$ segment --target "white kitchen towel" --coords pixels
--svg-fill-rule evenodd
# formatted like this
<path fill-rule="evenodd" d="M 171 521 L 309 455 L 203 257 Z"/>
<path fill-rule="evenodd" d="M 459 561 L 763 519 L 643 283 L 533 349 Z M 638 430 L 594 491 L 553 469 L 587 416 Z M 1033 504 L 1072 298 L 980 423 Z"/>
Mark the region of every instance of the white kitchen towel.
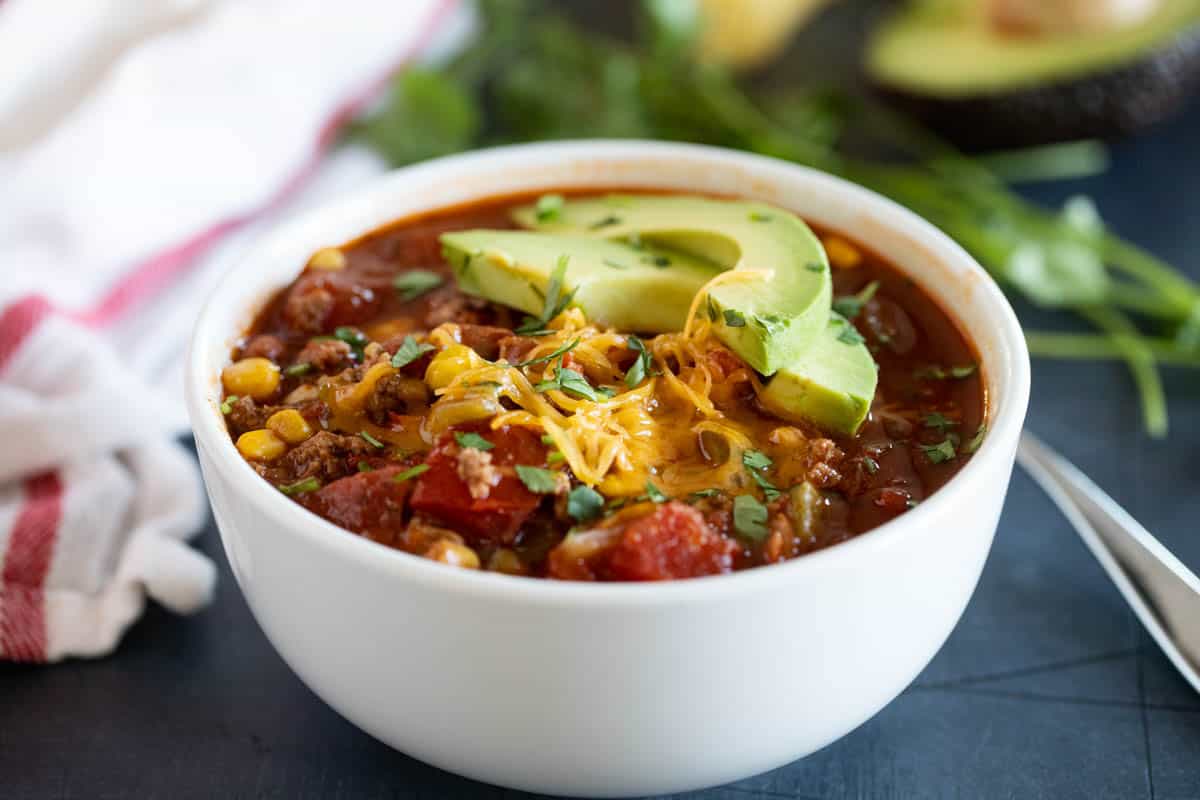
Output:
<path fill-rule="evenodd" d="M 180 613 L 198 609 L 210 598 L 215 575 L 212 563 L 183 543 L 203 520 L 204 504 L 194 460 L 174 439 L 185 430 L 180 372 L 186 337 L 204 294 L 247 239 L 297 209 L 324 200 L 383 168 L 361 150 L 330 153 L 342 124 L 370 102 L 393 72 L 413 58 L 435 55 L 461 41 L 469 22 L 463 3 L 447 0 L 96 0 L 70 7 L 43 0 L 6 0 L 0 8 L 0 243 L 0 654 L 0 658 L 36 662 L 109 653 L 149 597 Z"/>

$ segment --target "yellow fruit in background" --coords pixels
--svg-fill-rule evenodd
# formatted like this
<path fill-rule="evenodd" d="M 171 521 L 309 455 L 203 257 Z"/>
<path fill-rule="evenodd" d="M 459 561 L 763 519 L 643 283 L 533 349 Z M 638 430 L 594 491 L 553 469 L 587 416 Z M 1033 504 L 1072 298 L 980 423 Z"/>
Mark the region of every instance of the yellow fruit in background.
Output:
<path fill-rule="evenodd" d="M 747 68 L 761 65 L 782 50 L 796 30 L 832 0 L 697 0 L 703 20 L 699 46 L 702 58 L 738 68 Z"/>

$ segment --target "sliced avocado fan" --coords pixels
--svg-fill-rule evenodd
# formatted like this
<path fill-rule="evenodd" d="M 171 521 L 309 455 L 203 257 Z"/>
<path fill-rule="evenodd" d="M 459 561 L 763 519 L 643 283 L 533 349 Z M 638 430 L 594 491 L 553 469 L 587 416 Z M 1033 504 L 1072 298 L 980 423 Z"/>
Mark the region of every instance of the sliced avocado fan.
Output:
<path fill-rule="evenodd" d="M 876 386 L 876 363 L 850 324 L 830 310 L 832 288 L 827 259 L 818 239 L 797 216 L 766 204 L 682 196 L 612 196 L 565 201 L 551 220 L 540 220 L 534 207 L 517 208 L 513 218 L 535 231 L 473 230 L 442 234 L 443 253 L 457 274 L 461 290 L 535 314 L 541 313 L 552 274 L 561 257 L 567 256 L 565 288 L 589 318 L 620 329 L 649 333 L 683 330 L 694 297 L 721 271 L 745 270 L 751 277 L 713 286 L 699 308 L 713 323 L 715 336 L 768 379 L 762 400 L 777 416 L 794 421 L 807 421 L 829 431 L 853 435 L 866 417 Z"/>
<path fill-rule="evenodd" d="M 719 269 L 743 272 L 747 278 L 718 285 L 708 292 L 715 336 L 762 374 L 771 374 L 797 358 L 814 341 L 825 326 L 831 302 L 832 286 L 827 257 L 817 237 L 798 216 L 766 204 L 742 201 L 725 201 L 693 196 L 613 195 L 568 201 L 550 219 L 540 219 L 535 206 L 519 207 L 512 216 L 524 227 L 543 232 L 579 234 L 610 240 L 628 239 L 663 246 L 715 263 Z M 616 308 L 591 308 L 583 306 L 590 316 L 606 320 Z M 638 301 L 636 295 L 626 293 L 618 302 Z M 682 329 L 682 319 L 669 330 Z"/>

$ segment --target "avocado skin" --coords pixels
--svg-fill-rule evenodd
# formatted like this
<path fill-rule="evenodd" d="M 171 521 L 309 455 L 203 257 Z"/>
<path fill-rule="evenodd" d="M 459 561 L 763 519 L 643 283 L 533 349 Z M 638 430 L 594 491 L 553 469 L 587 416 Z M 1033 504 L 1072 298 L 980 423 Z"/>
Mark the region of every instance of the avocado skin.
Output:
<path fill-rule="evenodd" d="M 958 98 L 945 98 L 908 91 L 872 81 L 874 90 L 891 104 L 935 130 L 955 144 L 970 151 L 1029 146 L 1089 138 L 1119 138 L 1164 120 L 1180 109 L 1200 87 L 1200 25 L 1195 25 L 1160 45 L 1141 59 L 1079 78 L 1011 91 Z"/>

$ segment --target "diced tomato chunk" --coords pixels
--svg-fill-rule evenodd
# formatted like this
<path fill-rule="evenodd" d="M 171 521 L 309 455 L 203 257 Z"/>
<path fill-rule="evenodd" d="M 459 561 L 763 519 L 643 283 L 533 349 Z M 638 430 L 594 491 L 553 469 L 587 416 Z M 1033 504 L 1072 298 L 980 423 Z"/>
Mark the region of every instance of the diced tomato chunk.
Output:
<path fill-rule="evenodd" d="M 469 540 L 511 543 L 522 524 L 536 508 L 541 498 L 527 489 L 516 474 L 514 466 L 518 464 L 541 466 L 545 459 L 545 449 L 536 433 L 525 428 L 505 427 L 496 430 L 482 429 L 472 430 L 495 445 L 488 453 L 499 478 L 490 488 L 486 497 L 473 497 L 466 480 L 459 473 L 460 446 L 449 432 L 437 445 L 425 462 L 430 468 L 419 477 L 411 501 L 412 508 L 437 518 Z"/>
<path fill-rule="evenodd" d="M 411 481 L 398 483 L 393 480 L 396 475 L 404 470 L 404 466 L 388 466 L 383 468 L 348 476 L 332 482 L 318 490 L 299 496 L 300 502 L 310 510 L 338 525 L 378 542 L 392 545 L 405 526 L 404 517 L 405 502 L 412 488 Z"/>
<path fill-rule="evenodd" d="M 673 501 L 659 506 L 650 514 L 635 520 L 626 526 L 620 540 L 609 554 L 608 569 L 611 578 L 619 580 L 665 580 L 731 572 L 736 545 L 709 527 L 700 512 L 685 503 Z"/>

